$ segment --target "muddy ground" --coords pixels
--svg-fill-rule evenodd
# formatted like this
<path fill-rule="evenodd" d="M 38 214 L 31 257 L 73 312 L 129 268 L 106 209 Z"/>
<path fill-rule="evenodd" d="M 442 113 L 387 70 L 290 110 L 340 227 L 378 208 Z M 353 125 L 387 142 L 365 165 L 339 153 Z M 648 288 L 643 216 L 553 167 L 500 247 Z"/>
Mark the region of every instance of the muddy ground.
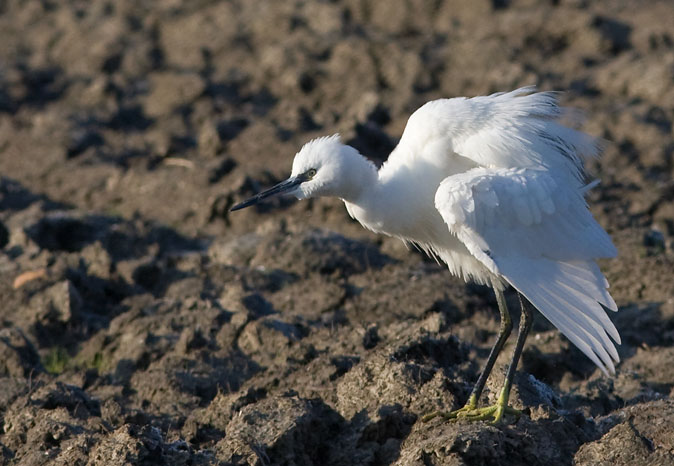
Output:
<path fill-rule="evenodd" d="M 434 0 L 348 1 L 34 1 L 0 1 L 0 452 L 4 464 L 106 465 L 137 464 L 206 465 L 243 464 L 349 465 L 594 464 L 674 464 L 674 4 L 670 1 L 438 1 Z M 460 282 L 433 262 L 392 239 L 373 236 L 350 220 L 339 200 L 281 201 L 232 214 L 227 209 L 235 202 L 287 176 L 296 149 L 313 136 L 336 133 L 379 163 L 387 157 L 413 109 L 431 98 L 491 93 L 530 84 L 566 91 L 562 101 L 587 113 L 583 129 L 607 140 L 605 155 L 590 168 L 603 182 L 589 196 L 593 211 L 613 237 L 621 256 L 602 263 L 621 311 L 613 317 L 623 339 L 617 376 L 607 378 L 539 315 L 525 350 L 511 401 L 529 414 L 499 426 L 419 421 L 419 414 L 464 403 L 498 329 L 495 301 L 489 290 Z M 513 343 L 509 342 L 481 401 L 494 401 Z"/>

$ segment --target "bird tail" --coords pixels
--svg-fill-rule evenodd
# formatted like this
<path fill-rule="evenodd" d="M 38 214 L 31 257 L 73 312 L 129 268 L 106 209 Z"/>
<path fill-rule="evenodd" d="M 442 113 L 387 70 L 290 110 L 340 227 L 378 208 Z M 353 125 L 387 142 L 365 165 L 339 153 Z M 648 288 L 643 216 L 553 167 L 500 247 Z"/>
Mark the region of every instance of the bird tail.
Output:
<path fill-rule="evenodd" d="M 537 309 L 606 374 L 615 372 L 614 362 L 618 362 L 619 358 L 614 342 L 620 344 L 620 336 L 603 307 L 617 312 L 616 303 L 607 291 L 609 284 L 594 261 L 578 261 L 560 262 L 544 259 L 513 258 L 505 261 L 499 261 L 499 268 L 510 284 L 529 300 Z"/>

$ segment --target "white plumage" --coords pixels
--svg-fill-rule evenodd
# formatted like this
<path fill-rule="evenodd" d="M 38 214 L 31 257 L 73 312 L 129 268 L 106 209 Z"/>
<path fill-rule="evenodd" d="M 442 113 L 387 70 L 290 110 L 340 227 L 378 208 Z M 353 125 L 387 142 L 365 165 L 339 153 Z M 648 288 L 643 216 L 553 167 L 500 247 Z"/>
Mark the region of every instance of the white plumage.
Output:
<path fill-rule="evenodd" d="M 479 167 L 444 179 L 436 193 L 435 205 L 451 231 L 465 244 L 469 251 L 493 274 L 511 285 L 526 297 L 532 304 L 603 370 L 615 371 L 612 359 L 619 360 L 614 346 L 607 334 L 620 342 L 618 333 L 599 303 L 614 311 L 618 308 L 607 291 L 608 284 L 593 259 L 614 256 L 616 252 L 608 236 L 593 218 L 585 203 L 580 189 L 557 183 L 548 171 L 531 169 L 491 169 Z"/>
<path fill-rule="evenodd" d="M 616 251 L 609 237 L 592 216 L 584 199 L 587 189 L 583 161 L 598 154 L 596 139 L 560 123 L 564 110 L 558 106 L 556 94 L 527 87 L 510 92 L 481 97 L 442 99 L 427 103 L 411 115 L 398 145 L 379 170 L 353 148 L 342 144 L 337 135 L 314 140 L 306 144 L 295 157 L 291 179 L 235 207 L 242 208 L 272 194 L 287 192 L 302 198 L 328 195 L 343 199 L 350 215 L 370 230 L 393 236 L 414 244 L 445 262 L 451 272 L 465 279 L 492 286 L 498 292 L 508 284 L 517 290 L 605 372 L 613 372 L 618 356 L 613 340 L 620 343 L 619 334 L 602 307 L 616 311 L 617 307 L 607 290 L 608 284 L 594 260 L 616 256 Z"/>

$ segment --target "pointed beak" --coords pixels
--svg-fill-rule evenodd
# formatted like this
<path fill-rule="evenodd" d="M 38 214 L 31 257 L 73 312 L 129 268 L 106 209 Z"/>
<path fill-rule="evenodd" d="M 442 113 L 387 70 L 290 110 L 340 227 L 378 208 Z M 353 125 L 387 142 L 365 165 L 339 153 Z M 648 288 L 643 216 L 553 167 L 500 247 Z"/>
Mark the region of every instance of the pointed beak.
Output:
<path fill-rule="evenodd" d="M 293 191 L 293 190 L 306 179 L 301 175 L 294 177 L 292 177 L 278 184 L 267 190 L 263 191 L 248 199 L 232 207 L 229 211 L 235 211 L 254 205 L 267 198 L 289 193 Z"/>

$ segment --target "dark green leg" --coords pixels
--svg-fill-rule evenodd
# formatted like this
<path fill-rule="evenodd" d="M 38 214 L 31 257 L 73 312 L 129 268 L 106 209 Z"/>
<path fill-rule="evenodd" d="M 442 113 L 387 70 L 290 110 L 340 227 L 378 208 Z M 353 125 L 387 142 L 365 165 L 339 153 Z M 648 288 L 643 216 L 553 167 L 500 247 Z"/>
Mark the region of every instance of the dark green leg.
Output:
<path fill-rule="evenodd" d="M 496 296 L 501 318 L 499 333 L 497 339 L 490 352 L 486 365 L 472 391 L 467 404 L 476 407 L 487 380 L 502 349 L 512 330 L 512 321 L 509 313 L 504 295 L 502 291 L 495 290 Z"/>
<path fill-rule="evenodd" d="M 512 323 L 503 291 L 494 289 L 501 318 L 499 333 L 496 341 L 491 350 L 486 364 L 472 391 L 470 396 L 465 406 L 458 410 L 447 413 L 438 411 L 429 414 L 423 417 L 421 421 L 426 422 L 438 416 L 448 419 L 459 417 L 461 413 L 471 412 L 477 408 L 477 404 L 488 378 L 492 370 L 497 358 L 512 330 Z"/>
<path fill-rule="evenodd" d="M 505 414 L 521 415 L 519 411 L 508 406 L 508 401 L 515 372 L 528 334 L 532 324 L 532 313 L 523 297 L 519 295 L 521 310 L 521 315 L 517 340 L 510 365 L 507 371 L 505 382 L 496 405 L 481 408 L 477 408 L 477 401 L 480 395 L 489 372 L 493 366 L 496 357 L 491 354 L 484 372 L 480 377 L 466 406 L 458 410 L 448 413 L 438 412 L 427 415 L 421 420 L 426 421 L 438 416 L 449 419 L 485 420 L 491 419 L 493 423 L 499 423 Z M 491 353 L 500 351 L 507 336 L 501 341 L 501 332 Z M 497 294 L 500 309 L 506 308 L 501 303 L 505 304 L 505 300 Z"/>
<path fill-rule="evenodd" d="M 518 293 L 521 307 L 521 315 L 517 339 L 511 362 L 506 374 L 506 379 L 499 398 L 497 411 L 494 417 L 494 422 L 499 422 L 509 405 L 507 405 L 511 388 L 515 373 L 525 342 L 532 325 L 533 317 L 531 310 L 521 294 Z"/>

